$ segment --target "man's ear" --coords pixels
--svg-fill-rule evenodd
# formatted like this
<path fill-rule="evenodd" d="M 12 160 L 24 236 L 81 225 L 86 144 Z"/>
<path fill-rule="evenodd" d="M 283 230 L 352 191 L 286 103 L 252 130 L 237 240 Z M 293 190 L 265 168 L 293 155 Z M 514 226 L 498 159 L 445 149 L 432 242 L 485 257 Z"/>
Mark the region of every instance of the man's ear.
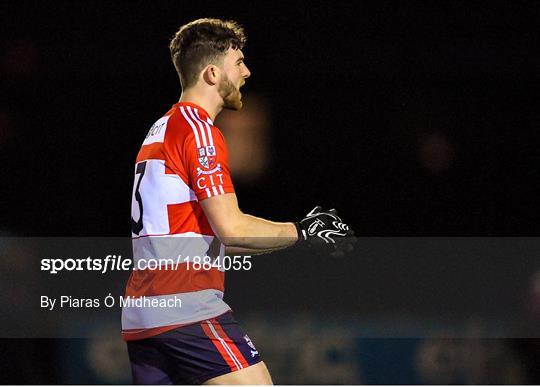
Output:
<path fill-rule="evenodd" d="M 213 65 L 208 65 L 203 71 L 203 78 L 206 83 L 210 85 L 214 85 L 218 83 L 219 78 L 220 74 L 220 70 L 217 66 Z"/>

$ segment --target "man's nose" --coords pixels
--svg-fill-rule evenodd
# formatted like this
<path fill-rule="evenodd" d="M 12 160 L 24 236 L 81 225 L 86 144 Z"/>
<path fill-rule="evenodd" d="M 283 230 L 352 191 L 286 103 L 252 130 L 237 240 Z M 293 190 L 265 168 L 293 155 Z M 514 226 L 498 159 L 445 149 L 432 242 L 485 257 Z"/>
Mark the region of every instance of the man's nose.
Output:
<path fill-rule="evenodd" d="M 246 67 L 248 66 L 245 66 L 245 69 L 243 77 L 245 78 L 249 78 L 251 74 L 250 70 Z"/>

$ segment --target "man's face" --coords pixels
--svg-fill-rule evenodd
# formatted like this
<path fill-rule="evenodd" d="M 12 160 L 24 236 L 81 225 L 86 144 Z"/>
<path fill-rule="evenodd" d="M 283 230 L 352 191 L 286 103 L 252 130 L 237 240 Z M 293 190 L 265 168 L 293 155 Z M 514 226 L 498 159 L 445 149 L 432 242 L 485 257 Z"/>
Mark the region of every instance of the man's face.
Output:
<path fill-rule="evenodd" d="M 242 106 L 240 87 L 245 84 L 245 79 L 249 77 L 251 73 L 243 61 L 244 57 L 241 50 L 229 48 L 229 49 L 224 58 L 223 65 L 223 75 L 218 87 L 218 91 L 224 102 L 223 108 L 234 110 L 240 110 Z"/>

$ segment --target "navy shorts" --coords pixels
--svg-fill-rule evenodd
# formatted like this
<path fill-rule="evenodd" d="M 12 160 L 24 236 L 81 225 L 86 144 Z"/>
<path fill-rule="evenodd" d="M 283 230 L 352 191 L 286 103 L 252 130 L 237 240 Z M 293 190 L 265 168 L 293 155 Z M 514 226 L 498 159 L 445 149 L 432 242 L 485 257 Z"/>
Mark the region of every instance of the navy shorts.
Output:
<path fill-rule="evenodd" d="M 209 379 L 245 368 L 261 361 L 257 350 L 249 338 L 234 319 L 230 311 L 215 318 L 188 325 L 149 338 L 127 342 L 134 384 L 201 384 Z"/>

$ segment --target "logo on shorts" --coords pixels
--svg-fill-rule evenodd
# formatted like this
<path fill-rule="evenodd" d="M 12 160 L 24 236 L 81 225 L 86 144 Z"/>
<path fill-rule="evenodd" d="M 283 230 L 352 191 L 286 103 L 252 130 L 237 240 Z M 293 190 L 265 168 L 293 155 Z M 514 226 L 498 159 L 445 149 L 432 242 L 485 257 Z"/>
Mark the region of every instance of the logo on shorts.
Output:
<path fill-rule="evenodd" d="M 197 149 L 198 155 L 198 160 L 201 165 L 205 168 L 209 169 L 214 167 L 216 162 L 216 153 L 215 146 L 204 146 L 206 147 L 201 147 Z"/>
<path fill-rule="evenodd" d="M 259 354 L 251 340 L 248 335 L 245 335 L 244 338 L 246 342 L 251 349 L 251 354 L 252 358 Z"/>

